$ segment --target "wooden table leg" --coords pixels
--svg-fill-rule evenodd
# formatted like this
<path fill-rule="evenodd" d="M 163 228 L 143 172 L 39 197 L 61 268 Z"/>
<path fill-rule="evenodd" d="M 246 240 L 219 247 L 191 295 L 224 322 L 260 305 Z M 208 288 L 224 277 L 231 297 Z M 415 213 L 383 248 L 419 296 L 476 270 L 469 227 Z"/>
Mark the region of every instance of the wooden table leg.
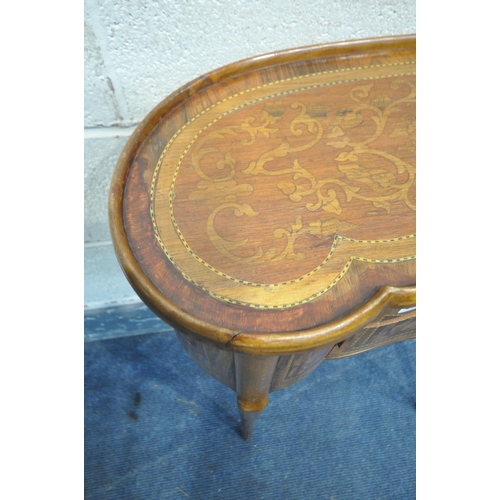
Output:
<path fill-rule="evenodd" d="M 251 437 L 254 422 L 267 405 L 271 383 L 278 359 L 278 356 L 258 356 L 241 353 L 235 353 L 235 366 L 236 382 L 237 402 L 242 425 L 242 436 L 247 442 Z"/>

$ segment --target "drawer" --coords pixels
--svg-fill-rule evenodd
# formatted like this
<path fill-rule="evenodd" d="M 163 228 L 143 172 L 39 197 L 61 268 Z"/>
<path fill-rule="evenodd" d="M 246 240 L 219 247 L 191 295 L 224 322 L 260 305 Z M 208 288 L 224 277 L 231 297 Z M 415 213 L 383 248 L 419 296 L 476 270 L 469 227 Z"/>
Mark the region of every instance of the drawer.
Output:
<path fill-rule="evenodd" d="M 395 310 L 386 312 L 381 319 L 368 325 L 357 333 L 334 346 L 327 355 L 325 359 L 335 359 L 345 357 L 392 343 L 414 338 L 416 337 L 416 310 L 410 310 L 411 308 L 398 311 Z"/>

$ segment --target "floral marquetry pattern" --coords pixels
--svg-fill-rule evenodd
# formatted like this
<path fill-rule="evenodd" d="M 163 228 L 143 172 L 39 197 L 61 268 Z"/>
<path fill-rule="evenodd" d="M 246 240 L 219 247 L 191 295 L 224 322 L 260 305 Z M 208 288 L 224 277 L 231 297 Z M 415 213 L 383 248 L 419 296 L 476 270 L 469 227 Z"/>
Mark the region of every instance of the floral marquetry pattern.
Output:
<path fill-rule="evenodd" d="M 356 78 L 356 67 L 349 78 L 334 71 L 303 76 L 294 82 L 275 82 L 257 87 L 214 104 L 188 122 L 168 143 L 158 162 L 151 187 L 151 215 L 158 242 L 168 258 L 188 280 L 220 300 L 257 308 L 276 308 L 291 307 L 317 298 L 338 283 L 354 260 L 376 263 L 388 263 L 414 259 L 415 163 L 415 82 L 413 65 L 363 68 L 363 77 Z"/>

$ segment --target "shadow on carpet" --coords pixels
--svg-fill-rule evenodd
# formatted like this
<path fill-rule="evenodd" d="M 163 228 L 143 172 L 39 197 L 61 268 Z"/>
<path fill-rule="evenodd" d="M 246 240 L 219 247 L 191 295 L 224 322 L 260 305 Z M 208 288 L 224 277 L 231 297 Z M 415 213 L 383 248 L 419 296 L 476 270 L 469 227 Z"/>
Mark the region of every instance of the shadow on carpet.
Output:
<path fill-rule="evenodd" d="M 408 341 L 384 347 L 346 359 L 325 362 L 311 374 L 295 385 L 271 394 L 268 406 L 256 423 L 251 441 L 245 443 L 240 436 L 235 393 L 212 379 L 192 362 L 171 331 L 89 342 L 85 344 L 85 498 L 89 500 L 230 499 L 333 499 L 337 500 L 400 499 L 408 500 L 415 497 L 415 341 Z"/>

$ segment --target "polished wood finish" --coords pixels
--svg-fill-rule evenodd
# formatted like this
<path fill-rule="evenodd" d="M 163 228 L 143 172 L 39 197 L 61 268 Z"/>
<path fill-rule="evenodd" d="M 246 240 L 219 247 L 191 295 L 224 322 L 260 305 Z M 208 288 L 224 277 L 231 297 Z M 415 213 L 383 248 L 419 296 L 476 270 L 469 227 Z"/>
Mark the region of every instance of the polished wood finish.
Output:
<path fill-rule="evenodd" d="M 137 128 L 120 157 L 111 185 L 109 211 L 112 236 L 119 262 L 136 292 L 154 312 L 174 327 L 185 350 L 205 371 L 236 391 L 245 440 L 250 437 L 253 422 L 267 404 L 269 393 L 299 380 L 325 360 L 346 356 L 415 335 L 415 199 L 415 127 L 416 105 L 415 37 L 408 36 L 313 46 L 276 53 L 228 65 L 190 83 L 160 103 Z"/>

